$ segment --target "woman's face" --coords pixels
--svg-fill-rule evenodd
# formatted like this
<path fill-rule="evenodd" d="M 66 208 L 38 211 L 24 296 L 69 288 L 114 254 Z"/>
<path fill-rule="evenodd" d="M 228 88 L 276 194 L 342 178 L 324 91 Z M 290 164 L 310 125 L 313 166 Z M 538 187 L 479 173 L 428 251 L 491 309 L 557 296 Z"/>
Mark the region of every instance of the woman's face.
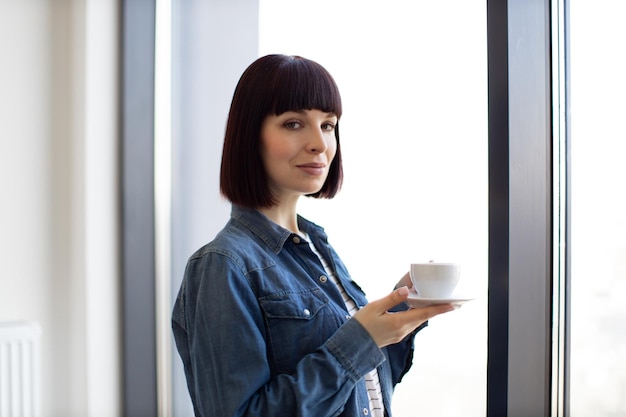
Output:
<path fill-rule="evenodd" d="M 326 179 L 332 161 L 336 153 L 337 148 L 335 129 L 338 121 L 336 115 L 316 110 L 304 110 L 298 112 L 290 111 L 277 115 L 271 115 L 266 117 L 261 127 L 261 154 L 265 169 L 268 175 L 269 187 L 280 202 L 284 202 L 291 198 L 297 199 L 299 196 L 314 193 L 321 189 Z"/>

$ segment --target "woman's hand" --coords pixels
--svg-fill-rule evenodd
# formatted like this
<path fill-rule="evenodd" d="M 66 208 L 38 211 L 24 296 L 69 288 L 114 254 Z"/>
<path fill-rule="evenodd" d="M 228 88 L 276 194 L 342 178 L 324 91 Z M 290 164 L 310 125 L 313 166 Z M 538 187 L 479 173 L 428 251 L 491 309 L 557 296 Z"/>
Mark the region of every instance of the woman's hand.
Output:
<path fill-rule="evenodd" d="M 391 313 L 388 310 L 406 300 L 410 291 L 404 286 L 395 290 L 386 297 L 370 302 L 355 314 L 353 318 L 359 321 L 369 333 L 379 347 L 383 347 L 391 344 L 398 343 L 422 324 L 434 316 L 454 310 L 454 306 L 450 304 L 446 304 L 434 305 L 422 308 L 410 309 L 406 311 Z"/>

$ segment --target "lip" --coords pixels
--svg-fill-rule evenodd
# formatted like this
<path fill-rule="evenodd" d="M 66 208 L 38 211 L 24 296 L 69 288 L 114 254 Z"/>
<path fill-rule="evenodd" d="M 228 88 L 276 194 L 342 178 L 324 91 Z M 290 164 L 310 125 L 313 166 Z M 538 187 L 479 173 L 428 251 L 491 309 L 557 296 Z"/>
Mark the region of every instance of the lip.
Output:
<path fill-rule="evenodd" d="M 309 163 L 305 164 L 297 165 L 297 167 L 310 175 L 317 176 L 324 174 L 326 166 L 326 164 L 322 163 Z"/>

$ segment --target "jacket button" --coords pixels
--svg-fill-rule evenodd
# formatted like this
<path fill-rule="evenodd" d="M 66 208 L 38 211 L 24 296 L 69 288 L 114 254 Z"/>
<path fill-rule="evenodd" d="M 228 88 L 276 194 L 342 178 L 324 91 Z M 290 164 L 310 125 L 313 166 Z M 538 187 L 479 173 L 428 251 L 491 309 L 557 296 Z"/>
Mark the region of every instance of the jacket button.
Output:
<path fill-rule="evenodd" d="M 294 236 L 293 238 L 293 242 L 297 244 L 301 242 L 301 240 L 298 236 Z"/>
<path fill-rule="evenodd" d="M 321 283 L 326 283 L 328 279 L 325 275 L 321 275 L 319 279 Z"/>
<path fill-rule="evenodd" d="M 367 416 L 369 414 L 369 410 L 366 408 L 363 409 L 363 414 Z"/>
<path fill-rule="evenodd" d="M 305 309 L 304 308 L 303 313 L 306 316 L 310 316 L 310 314 L 311 314 L 309 309 Z"/>

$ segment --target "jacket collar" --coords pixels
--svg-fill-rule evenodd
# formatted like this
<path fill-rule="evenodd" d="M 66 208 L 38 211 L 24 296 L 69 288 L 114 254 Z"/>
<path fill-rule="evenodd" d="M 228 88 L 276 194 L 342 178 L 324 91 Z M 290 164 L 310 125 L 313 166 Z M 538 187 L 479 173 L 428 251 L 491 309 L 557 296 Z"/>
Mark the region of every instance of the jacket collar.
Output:
<path fill-rule="evenodd" d="M 282 227 L 275 223 L 262 213 L 257 210 L 236 205 L 232 205 L 231 214 L 231 218 L 241 224 L 262 240 L 272 251 L 278 254 L 283 248 L 285 243 L 294 233 L 289 230 Z M 300 229 L 310 235 L 313 240 L 321 239 L 327 242 L 327 236 L 323 228 L 298 215 L 298 225 Z"/>

